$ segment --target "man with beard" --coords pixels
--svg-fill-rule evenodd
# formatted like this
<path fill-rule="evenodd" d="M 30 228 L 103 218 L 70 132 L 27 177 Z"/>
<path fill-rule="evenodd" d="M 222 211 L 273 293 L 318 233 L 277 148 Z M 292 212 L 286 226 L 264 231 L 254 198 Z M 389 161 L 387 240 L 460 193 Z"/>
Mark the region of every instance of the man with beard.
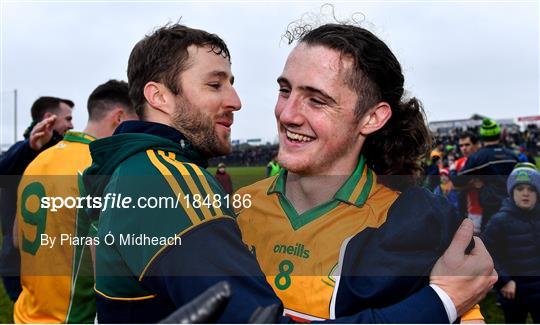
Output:
<path fill-rule="evenodd" d="M 229 283 L 232 293 L 226 305 L 205 322 L 248 322 L 258 307 L 275 306 L 281 316 L 281 303 L 266 280 L 254 257 L 243 243 L 232 208 L 240 203 L 247 207 L 249 197 L 227 199 L 214 177 L 204 169 L 207 158 L 230 152 L 229 136 L 234 112 L 240 109 L 241 104 L 233 85 L 229 52 L 224 42 L 216 35 L 179 25 L 162 27 L 136 44 L 130 56 L 128 66 L 128 80 L 131 98 L 141 121 L 122 123 L 112 137 L 95 141 L 90 144 L 93 163 L 84 173 L 85 194 L 102 199 L 103 206 L 97 205 L 85 212 L 99 221 L 95 262 L 98 322 L 103 323 L 134 323 L 157 322 L 223 279 Z M 429 289 L 384 308 L 372 308 L 340 318 L 341 322 L 374 323 L 407 321 L 415 323 L 448 321 L 445 303 L 437 298 L 439 294 Z M 455 275 L 474 275 L 480 272 L 491 272 L 492 266 L 479 259 L 466 259 L 459 247 L 466 246 L 470 240 L 465 230 L 449 249 L 451 257 L 437 262 L 439 275 L 453 269 Z M 470 288 L 455 301 L 460 306 L 470 306 L 488 289 L 491 279 L 469 281 Z M 447 277 L 448 288 L 461 289 L 459 277 Z M 417 311 L 419 301 L 423 303 L 421 312 Z M 162 205 L 150 204 L 159 199 Z"/>
<path fill-rule="evenodd" d="M 218 321 L 226 322 L 246 322 L 258 306 L 281 305 L 261 272 L 256 261 L 243 244 L 232 211 L 233 199 L 227 200 L 219 183 L 205 168 L 209 157 L 227 154 L 230 150 L 230 129 L 233 122 L 233 113 L 241 108 L 241 102 L 234 88 L 229 52 L 226 45 L 217 35 L 179 25 L 164 26 L 142 40 L 133 49 L 128 62 L 128 80 L 130 97 L 141 120 L 122 123 L 111 137 L 94 141 L 90 146 L 93 163 L 84 173 L 85 195 L 102 198 L 103 206 L 85 211 L 93 219 L 99 219 L 95 257 L 97 315 L 100 323 L 153 323 L 158 322 L 221 280 L 227 280 L 233 293 Z M 133 199 L 126 208 L 119 208 L 111 201 L 120 197 Z M 162 206 L 151 205 L 154 199 L 161 199 Z"/>

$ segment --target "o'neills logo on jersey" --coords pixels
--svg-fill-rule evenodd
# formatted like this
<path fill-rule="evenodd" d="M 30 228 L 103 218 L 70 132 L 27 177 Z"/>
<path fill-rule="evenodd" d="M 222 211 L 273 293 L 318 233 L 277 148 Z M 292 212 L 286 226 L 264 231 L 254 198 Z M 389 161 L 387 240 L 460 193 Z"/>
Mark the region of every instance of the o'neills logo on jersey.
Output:
<path fill-rule="evenodd" d="M 310 257 L 310 251 L 306 249 L 304 245 L 297 242 L 295 246 L 289 245 L 283 245 L 279 244 L 275 245 L 273 249 L 274 253 L 278 253 L 292 255 L 307 259 L 308 258 Z"/>

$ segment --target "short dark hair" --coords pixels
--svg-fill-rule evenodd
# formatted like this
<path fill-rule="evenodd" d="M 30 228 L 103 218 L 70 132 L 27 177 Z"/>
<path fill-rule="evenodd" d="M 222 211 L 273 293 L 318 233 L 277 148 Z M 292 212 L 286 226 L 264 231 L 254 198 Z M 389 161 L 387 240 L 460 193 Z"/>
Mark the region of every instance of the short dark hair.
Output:
<path fill-rule="evenodd" d="M 111 79 L 105 83 L 98 86 L 90 95 L 88 99 L 87 106 L 89 116 L 89 120 L 98 121 L 104 117 L 109 110 L 113 109 L 116 105 L 120 105 L 129 113 L 133 113 L 134 111 L 133 105 L 129 96 L 129 90 L 127 82 L 115 80 Z"/>
<path fill-rule="evenodd" d="M 179 84 L 179 74 L 187 69 L 188 57 L 188 46 L 195 45 L 199 47 L 209 46 L 213 52 L 230 60 L 230 53 L 224 41 L 218 36 L 199 29 L 194 29 L 178 24 L 171 24 L 158 29 L 137 43 L 130 54 L 127 71 L 130 97 L 140 118 L 144 118 L 144 109 L 146 101 L 143 92 L 144 86 L 151 81 L 163 83 L 175 95 L 181 94 L 181 88 Z"/>
<path fill-rule="evenodd" d="M 469 138 L 472 144 L 477 144 L 479 140 L 478 136 L 472 132 L 466 131 L 467 132 L 463 132 L 459 137 L 459 139 L 464 139 Z"/>
<path fill-rule="evenodd" d="M 390 105 L 392 112 L 392 116 L 383 128 L 367 137 L 362 152 L 369 166 L 379 175 L 419 175 L 422 171 L 420 161 L 426 156 L 430 149 L 432 140 L 428 129 L 424 112 L 420 101 L 413 97 L 407 100 L 403 100 L 404 90 L 404 79 L 400 63 L 386 44 L 369 31 L 358 26 L 343 24 L 326 24 L 314 29 L 304 27 L 305 32 L 299 36 L 299 42 L 311 46 L 322 46 L 337 51 L 344 58 L 349 57 L 353 59 L 353 65 L 348 72 L 345 82 L 358 96 L 358 101 L 355 108 L 355 115 L 359 119 L 372 107 L 379 102 L 384 101 Z M 416 177 L 408 178 L 413 181 Z"/>
<path fill-rule="evenodd" d="M 33 104 L 31 108 L 31 116 L 33 121 L 38 122 L 42 120 L 46 112 L 54 113 L 57 112 L 61 103 L 67 104 L 71 108 L 75 107 L 73 101 L 56 97 L 42 96 L 37 99 Z"/>

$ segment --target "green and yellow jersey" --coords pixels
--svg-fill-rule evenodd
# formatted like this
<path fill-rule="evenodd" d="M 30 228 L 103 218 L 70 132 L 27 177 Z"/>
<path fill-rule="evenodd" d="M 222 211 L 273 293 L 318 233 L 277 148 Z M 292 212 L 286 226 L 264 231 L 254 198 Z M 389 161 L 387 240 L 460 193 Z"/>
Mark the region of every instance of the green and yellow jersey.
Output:
<path fill-rule="evenodd" d="M 255 255 L 272 288 L 284 304 L 285 314 L 298 321 L 308 321 L 330 319 L 351 315 L 364 309 L 388 306 L 403 300 L 420 284 L 428 285 L 427 279 L 420 276 L 420 271 L 409 271 L 418 279 L 412 283 L 396 281 L 391 282 L 371 276 L 370 284 L 350 285 L 350 278 L 342 279 L 344 266 L 347 274 L 392 275 L 388 268 L 394 266 L 393 273 L 404 274 L 408 271 L 400 272 L 400 256 L 405 256 L 403 245 L 380 241 L 385 238 L 389 227 L 395 230 L 402 226 L 395 223 L 409 219 L 413 226 L 412 230 L 420 233 L 428 228 L 426 223 L 434 209 L 424 209 L 425 219 L 420 218 L 415 224 L 415 212 L 408 212 L 400 206 L 413 207 L 415 203 L 411 197 L 430 195 L 422 192 L 416 195 L 401 196 L 400 192 L 392 190 L 378 182 L 375 173 L 366 166 L 364 158 L 361 158 L 357 167 L 331 200 L 303 213 L 298 214 L 285 195 L 286 170 L 282 170 L 277 176 L 265 179 L 238 191 L 241 195 L 250 194 L 252 198 L 252 207 L 238 210 L 238 221 L 244 241 Z M 446 247 L 431 246 L 430 241 L 415 246 L 426 249 L 426 254 L 412 260 L 413 265 L 428 272 L 437 258 Z M 442 238 L 450 240 L 459 223 L 459 219 L 448 217 L 453 223 L 444 229 L 433 229 L 447 234 L 433 239 L 437 243 Z M 345 305 L 342 301 L 355 305 L 343 312 Z M 361 266 L 363 260 L 370 261 Z M 378 262 L 371 262 L 371 257 Z M 385 246 L 393 248 L 388 251 Z M 402 231 L 407 232 L 407 226 Z"/>
<path fill-rule="evenodd" d="M 92 162 L 88 145 L 94 138 L 87 134 L 69 131 L 61 142 L 40 154 L 26 169 L 19 184 L 17 210 L 18 240 L 21 257 L 21 279 L 22 291 L 14 306 L 14 319 L 16 323 L 76 323 L 93 322 L 95 315 L 92 286 L 93 280 L 90 267 L 91 262 L 88 250 L 68 239 L 82 236 L 89 229 L 85 226 L 86 221 L 78 220 L 76 207 L 64 207 L 57 209 L 46 208 L 42 200 L 47 197 L 76 198 L 80 195 L 79 176 Z M 55 239 L 55 244 L 41 242 L 43 238 Z M 86 269 L 86 276 L 78 277 L 81 269 Z"/>
<path fill-rule="evenodd" d="M 235 201 L 225 194 L 216 179 L 204 168 L 206 161 L 201 152 L 197 151 L 179 131 L 167 125 L 144 121 L 130 121 L 120 124 L 113 136 L 93 142 L 90 147 L 94 163 L 84 172 L 85 191 L 94 197 L 132 198 L 132 202 L 124 208 L 108 208 L 89 212 L 89 216 L 99 220 L 98 231 L 99 244 L 96 248 L 96 301 L 98 322 L 107 323 L 157 323 L 220 281 L 227 281 L 234 292 L 216 322 L 235 323 L 247 322 L 257 307 L 280 303 L 260 271 L 255 259 L 242 242 L 232 207 Z"/>

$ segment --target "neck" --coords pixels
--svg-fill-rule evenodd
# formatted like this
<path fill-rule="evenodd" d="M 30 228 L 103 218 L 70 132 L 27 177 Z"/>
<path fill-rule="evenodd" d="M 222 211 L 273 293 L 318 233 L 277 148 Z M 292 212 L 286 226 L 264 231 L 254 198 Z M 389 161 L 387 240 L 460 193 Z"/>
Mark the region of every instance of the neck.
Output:
<path fill-rule="evenodd" d="M 300 174 L 288 172 L 286 182 L 286 196 L 299 214 L 331 200 L 337 192 L 353 172 L 358 162 L 358 158 L 349 166 L 343 166 L 343 168 L 332 168 L 333 170 L 312 175 Z"/>
<path fill-rule="evenodd" d="M 113 131 L 110 127 L 106 127 L 102 124 L 91 121 L 89 121 L 86 127 L 83 131 L 83 132 L 92 136 L 97 139 L 107 137 L 112 135 Z"/>
<path fill-rule="evenodd" d="M 304 212 L 332 199 L 335 194 L 348 178 L 348 175 L 336 176 L 302 176 L 292 173 L 288 173 L 286 184 L 286 196 L 299 214 Z"/>

